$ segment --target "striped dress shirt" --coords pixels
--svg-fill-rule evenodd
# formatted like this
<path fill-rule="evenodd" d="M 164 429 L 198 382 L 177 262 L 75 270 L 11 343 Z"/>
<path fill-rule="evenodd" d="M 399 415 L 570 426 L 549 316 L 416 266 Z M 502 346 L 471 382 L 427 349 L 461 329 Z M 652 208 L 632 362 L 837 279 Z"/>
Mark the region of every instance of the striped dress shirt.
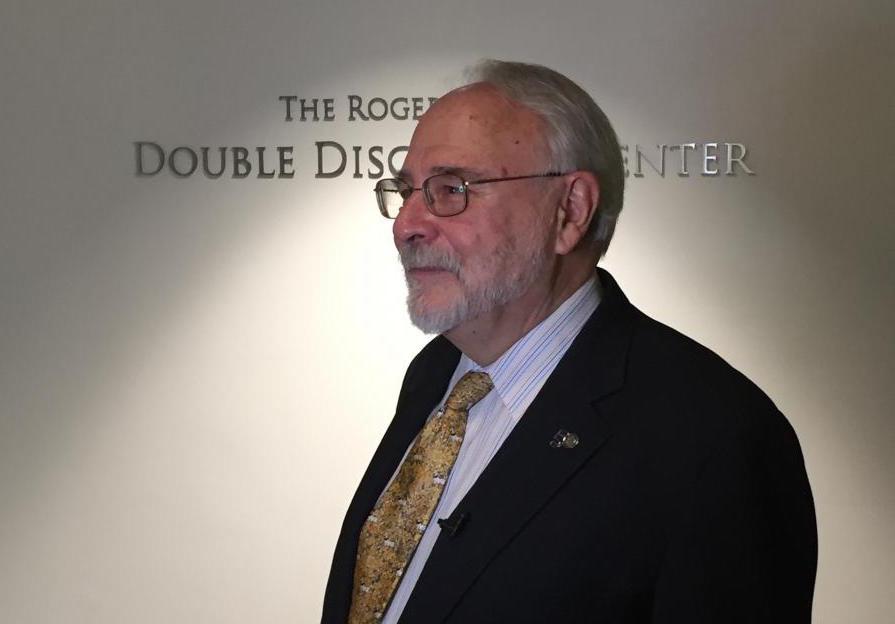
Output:
<path fill-rule="evenodd" d="M 450 390 L 467 371 L 483 371 L 489 374 L 495 388 L 469 411 L 464 439 L 437 506 L 413 557 L 403 573 L 402 579 L 382 620 L 383 624 L 396 624 L 427 560 L 441 529 L 435 520 L 448 517 L 473 485 L 525 412 L 600 301 L 599 285 L 595 274 L 550 315 L 521 338 L 493 363 L 483 368 L 466 356 L 462 355 L 439 406 L 445 401 Z"/>

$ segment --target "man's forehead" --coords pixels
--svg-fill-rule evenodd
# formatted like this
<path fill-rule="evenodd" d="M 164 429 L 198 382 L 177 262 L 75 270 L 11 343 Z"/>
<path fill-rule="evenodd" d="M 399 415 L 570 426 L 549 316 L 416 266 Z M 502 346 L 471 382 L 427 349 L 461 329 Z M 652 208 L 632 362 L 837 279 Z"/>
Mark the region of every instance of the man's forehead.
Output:
<path fill-rule="evenodd" d="M 544 154 L 543 120 L 531 110 L 508 99 L 493 87 L 481 83 L 463 87 L 448 93 L 437 101 L 420 120 L 412 139 L 405 169 L 411 169 L 425 163 L 427 173 L 446 168 L 490 169 L 512 167 L 512 161 L 526 161 Z"/>
<path fill-rule="evenodd" d="M 421 118 L 420 125 L 428 123 L 435 124 L 455 123 L 462 124 L 477 124 L 495 131 L 504 131 L 516 128 L 540 128 L 541 121 L 538 115 L 526 107 L 509 99 L 496 88 L 485 83 L 475 83 L 454 90 L 441 97 Z"/>

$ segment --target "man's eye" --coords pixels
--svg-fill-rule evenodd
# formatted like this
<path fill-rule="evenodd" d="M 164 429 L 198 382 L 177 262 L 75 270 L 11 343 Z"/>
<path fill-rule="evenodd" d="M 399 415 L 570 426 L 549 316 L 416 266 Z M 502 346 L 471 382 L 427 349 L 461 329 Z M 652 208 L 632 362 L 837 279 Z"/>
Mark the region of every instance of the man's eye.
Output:
<path fill-rule="evenodd" d="M 446 184 L 442 186 L 441 192 L 446 195 L 461 194 L 465 193 L 466 189 L 464 185 L 454 185 Z"/>

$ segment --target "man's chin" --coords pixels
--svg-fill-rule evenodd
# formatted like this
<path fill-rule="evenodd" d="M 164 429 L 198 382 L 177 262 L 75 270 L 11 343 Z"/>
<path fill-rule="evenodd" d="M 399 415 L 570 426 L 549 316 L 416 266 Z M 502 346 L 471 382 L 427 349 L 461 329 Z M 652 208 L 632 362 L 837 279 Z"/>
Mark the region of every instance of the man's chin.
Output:
<path fill-rule="evenodd" d="M 411 323 L 426 334 L 440 334 L 448 331 L 456 327 L 465 321 L 468 315 L 468 307 L 465 301 L 456 302 L 452 305 L 444 306 L 423 305 L 421 301 L 414 301 L 409 296 L 408 301 L 408 311 Z"/>

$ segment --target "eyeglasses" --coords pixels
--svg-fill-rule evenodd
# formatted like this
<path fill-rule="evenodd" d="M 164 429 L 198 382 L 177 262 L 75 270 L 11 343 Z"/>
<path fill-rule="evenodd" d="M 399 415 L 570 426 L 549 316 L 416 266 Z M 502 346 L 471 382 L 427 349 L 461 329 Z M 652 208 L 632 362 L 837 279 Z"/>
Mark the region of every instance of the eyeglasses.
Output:
<path fill-rule="evenodd" d="M 425 202 L 430 212 L 435 216 L 444 217 L 454 216 L 464 211 L 467 206 L 469 186 L 478 184 L 546 177 L 559 177 L 567 174 L 557 172 L 498 178 L 492 178 L 468 181 L 458 175 L 449 173 L 437 174 L 423 180 L 421 187 L 417 188 L 399 178 L 379 179 L 374 189 L 381 214 L 386 218 L 395 219 L 405 203 L 414 191 L 422 191 Z"/>

